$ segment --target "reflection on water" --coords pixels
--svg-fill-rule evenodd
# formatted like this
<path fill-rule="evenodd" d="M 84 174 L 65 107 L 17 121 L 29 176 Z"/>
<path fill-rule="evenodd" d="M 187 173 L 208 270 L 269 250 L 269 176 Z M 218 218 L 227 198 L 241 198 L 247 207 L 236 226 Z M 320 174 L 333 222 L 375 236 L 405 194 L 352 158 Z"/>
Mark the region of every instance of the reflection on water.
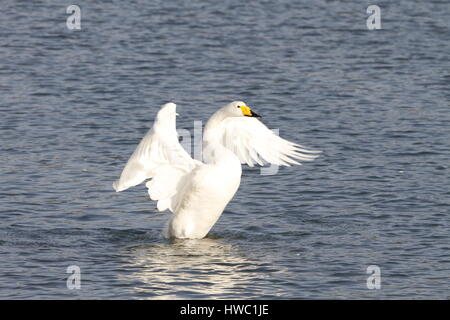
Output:
<path fill-rule="evenodd" d="M 174 299 L 189 296 L 193 298 L 220 297 L 231 297 L 251 286 L 254 280 L 256 266 L 236 248 L 220 239 L 206 238 L 198 240 L 173 240 L 168 242 L 130 248 L 131 262 L 123 267 L 135 271 L 126 275 L 121 280 L 126 279 L 130 282 L 138 284 L 131 289 L 136 293 L 147 298 Z"/>

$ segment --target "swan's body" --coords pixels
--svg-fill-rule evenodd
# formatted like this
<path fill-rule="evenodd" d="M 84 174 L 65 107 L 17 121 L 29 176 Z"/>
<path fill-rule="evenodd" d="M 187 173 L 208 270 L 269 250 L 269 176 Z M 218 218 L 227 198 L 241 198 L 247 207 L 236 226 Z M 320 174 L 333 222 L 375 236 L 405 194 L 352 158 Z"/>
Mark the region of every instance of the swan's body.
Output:
<path fill-rule="evenodd" d="M 254 117 L 258 117 L 244 102 L 236 101 L 218 110 L 206 123 L 203 139 L 203 162 L 192 159 L 179 143 L 175 125 L 176 107 L 174 103 L 164 104 L 158 114 L 153 127 L 142 140 L 128 161 L 119 179 L 112 186 L 118 192 L 141 183 L 147 179 L 153 179 L 146 184 L 151 199 L 157 201 L 158 210 L 162 211 L 168 209 L 174 213 L 165 230 L 165 237 L 186 238 L 204 238 L 219 218 L 228 203 L 232 199 L 240 184 L 242 162 L 252 166 L 256 163 L 262 165 L 263 161 L 279 165 L 300 164 L 294 159 L 311 160 L 317 157 L 317 151 L 310 151 L 279 137 Z"/>

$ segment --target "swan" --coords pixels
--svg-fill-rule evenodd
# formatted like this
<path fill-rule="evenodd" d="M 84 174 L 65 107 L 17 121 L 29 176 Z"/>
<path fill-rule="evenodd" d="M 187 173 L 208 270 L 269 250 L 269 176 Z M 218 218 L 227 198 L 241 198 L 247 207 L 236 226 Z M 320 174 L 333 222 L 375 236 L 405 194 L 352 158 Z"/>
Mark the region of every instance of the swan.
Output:
<path fill-rule="evenodd" d="M 203 136 L 203 162 L 192 158 L 179 143 L 176 128 L 176 103 L 165 103 L 158 112 L 152 128 L 143 138 L 127 162 L 118 180 L 113 183 L 114 191 L 119 192 L 150 179 L 146 184 L 151 200 L 157 201 L 158 211 L 170 210 L 173 214 L 164 228 L 164 236 L 168 238 L 199 239 L 205 237 L 220 217 L 226 206 L 239 188 L 242 171 L 241 164 L 246 164 L 252 167 L 256 164 L 263 165 L 267 163 L 288 166 L 292 164 L 301 165 L 297 160 L 309 161 L 315 159 L 320 151 L 307 150 L 302 146 L 281 138 L 259 121 L 260 116 L 242 101 L 234 101 L 221 108 L 212 115 L 206 124 Z"/>

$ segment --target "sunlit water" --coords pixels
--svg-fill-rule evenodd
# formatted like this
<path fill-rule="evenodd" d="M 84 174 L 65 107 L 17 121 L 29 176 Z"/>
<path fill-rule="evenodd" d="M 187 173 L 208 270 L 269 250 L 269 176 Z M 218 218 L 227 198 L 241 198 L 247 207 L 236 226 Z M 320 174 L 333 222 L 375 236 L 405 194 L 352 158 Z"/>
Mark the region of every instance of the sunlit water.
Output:
<path fill-rule="evenodd" d="M 382 13 L 382 30 L 368 31 L 366 25 L 368 1 L 267 1 L 243 3 L 239 1 L 75 1 L 82 9 L 81 31 L 69 31 L 66 26 L 66 8 L 73 1 L 24 1 L 2 0 L 0 14 L 0 172 L 0 299 L 58 298 L 150 298 L 154 299 L 213 298 L 430 298 L 445 299 L 449 297 L 450 252 L 449 211 L 450 101 L 450 7 L 447 1 L 377 1 Z M 110 187 L 138 142 L 151 125 L 159 105 L 172 100 L 179 105 L 178 127 L 193 132 L 194 120 L 206 120 L 219 106 L 236 99 L 247 101 L 270 128 L 279 129 L 281 136 L 324 152 L 318 160 L 299 167 L 281 168 L 277 175 L 260 175 L 259 169 L 245 169 L 240 189 L 206 240 L 170 241 L 162 238 L 160 232 L 170 213 L 158 213 L 142 185 L 118 194 Z M 68 265 L 78 265 L 81 270 L 81 290 L 68 290 L 66 284 Z M 373 264 L 381 268 L 381 290 L 368 290 L 366 268 Z"/>

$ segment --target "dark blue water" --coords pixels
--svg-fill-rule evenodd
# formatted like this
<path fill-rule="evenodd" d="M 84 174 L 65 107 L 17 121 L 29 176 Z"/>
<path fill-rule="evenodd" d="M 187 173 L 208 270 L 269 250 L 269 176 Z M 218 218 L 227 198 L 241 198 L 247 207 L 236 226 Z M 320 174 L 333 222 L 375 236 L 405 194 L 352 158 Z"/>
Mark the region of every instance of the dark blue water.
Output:
<path fill-rule="evenodd" d="M 69 31 L 66 26 L 66 8 L 74 1 L 24 1 L 2 0 L 0 14 L 0 212 L 0 299 L 155 298 L 266 298 L 447 299 L 450 295 L 450 194 L 449 187 L 450 127 L 450 6 L 447 1 L 261 1 L 244 4 L 240 1 L 75 1 L 81 8 L 81 31 Z M 281 168 L 276 176 L 262 176 L 257 168 L 244 170 L 241 187 L 206 240 L 168 241 L 159 234 L 170 213 L 159 213 L 142 185 L 118 194 L 110 187 L 138 142 L 150 127 L 159 105 L 172 100 L 179 105 L 178 128 L 193 130 L 195 120 L 205 121 L 217 108 L 233 100 L 243 100 L 263 116 L 264 123 L 284 137 L 324 152 L 318 160 L 299 167 Z M 382 30 L 368 31 L 366 9 L 372 3 L 381 7 Z M 81 289 L 69 290 L 66 285 L 68 265 L 78 265 L 81 270 Z M 376 264 L 381 270 L 381 290 L 368 290 L 366 268 Z"/>

